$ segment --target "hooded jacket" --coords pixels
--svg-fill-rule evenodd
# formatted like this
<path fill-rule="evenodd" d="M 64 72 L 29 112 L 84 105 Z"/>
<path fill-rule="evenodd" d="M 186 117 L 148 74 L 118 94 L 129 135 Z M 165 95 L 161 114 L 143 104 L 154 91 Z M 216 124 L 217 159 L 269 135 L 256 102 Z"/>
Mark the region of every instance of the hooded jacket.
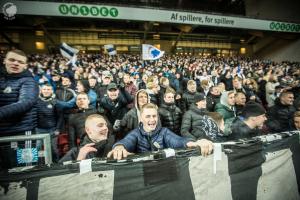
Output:
<path fill-rule="evenodd" d="M 138 106 L 138 100 L 137 98 L 139 93 L 142 92 L 146 92 L 147 94 L 148 99 L 148 103 L 150 103 L 150 97 L 146 90 L 142 89 L 137 91 L 134 100 L 134 108 L 133 108 L 127 112 L 123 118 L 122 117 L 120 128 L 121 126 L 121 130 L 124 130 L 124 136 L 130 131 L 138 127 L 140 120 L 140 109 Z"/>
<path fill-rule="evenodd" d="M 228 91 L 224 91 L 226 92 L 223 92 L 220 99 L 220 103 L 217 104 L 215 108 L 215 111 L 219 113 L 223 116 L 225 124 L 227 120 L 236 117 L 236 111 L 235 106 L 232 106 L 228 105 Z"/>
<path fill-rule="evenodd" d="M 26 70 L 21 73 L 17 74 L 8 74 L 2 67 L 2 72 L 0 68 L 0 136 L 7 136 L 14 135 L 17 133 L 33 130 L 36 128 L 37 122 L 37 112 L 36 105 L 38 98 L 39 89 L 30 72 Z"/>

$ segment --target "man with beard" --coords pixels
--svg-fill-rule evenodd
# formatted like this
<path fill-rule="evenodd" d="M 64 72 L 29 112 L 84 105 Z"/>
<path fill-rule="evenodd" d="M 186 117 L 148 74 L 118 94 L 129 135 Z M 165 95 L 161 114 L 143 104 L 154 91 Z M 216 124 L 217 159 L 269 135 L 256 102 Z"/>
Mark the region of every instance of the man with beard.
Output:
<path fill-rule="evenodd" d="M 163 98 L 163 102 L 161 106 L 160 106 L 158 110 L 162 126 L 163 127 L 165 127 L 169 129 L 178 135 L 181 135 L 180 132 L 182 116 L 182 113 L 180 109 L 175 104 L 175 90 L 169 87 L 168 87 L 165 92 Z"/>
<path fill-rule="evenodd" d="M 112 157 L 119 160 L 127 157 L 131 153 L 140 153 L 160 150 L 166 148 L 184 148 L 201 147 L 201 154 L 204 156 L 210 155 L 213 149 L 213 145 L 211 141 L 205 139 L 194 141 L 191 139 L 178 136 L 167 128 L 165 128 L 158 126 L 158 115 L 157 106 L 151 103 L 144 105 L 141 110 L 141 122 L 139 127 L 130 132 L 126 137 L 115 144 L 112 151 L 108 153 L 107 157 Z"/>
<path fill-rule="evenodd" d="M 102 116 L 97 114 L 89 115 L 85 121 L 85 130 L 86 134 L 84 138 L 79 147 L 74 147 L 58 162 L 62 163 L 66 161 L 73 161 L 77 160 L 78 161 L 86 159 L 90 159 L 96 157 L 105 157 L 110 150 L 111 150 L 115 140 L 113 136 L 110 131 L 109 122 Z"/>

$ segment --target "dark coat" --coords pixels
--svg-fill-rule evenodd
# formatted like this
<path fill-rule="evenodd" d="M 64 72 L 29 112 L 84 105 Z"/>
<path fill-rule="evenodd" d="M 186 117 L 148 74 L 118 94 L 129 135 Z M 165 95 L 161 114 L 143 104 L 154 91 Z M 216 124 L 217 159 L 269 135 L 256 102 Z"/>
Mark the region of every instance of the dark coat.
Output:
<path fill-rule="evenodd" d="M 97 112 L 97 110 L 93 108 L 90 108 L 86 109 L 78 110 L 77 113 L 74 113 L 70 114 L 69 119 L 69 145 L 70 149 L 77 146 L 77 138 L 78 138 L 82 141 L 85 135 L 86 135 L 85 130 L 85 121 L 88 116 L 92 114 L 96 114 Z"/>
<path fill-rule="evenodd" d="M 37 122 L 37 112 L 36 105 L 38 98 L 39 89 L 30 72 L 27 70 L 21 73 L 17 74 L 8 74 L 2 69 L 4 71 L 0 71 L 0 136 L 7 136 L 22 132 L 33 130 L 36 128 Z"/>
<path fill-rule="evenodd" d="M 181 134 L 185 137 L 191 138 L 196 140 L 201 139 L 207 139 L 215 141 L 219 141 L 223 140 L 222 137 L 222 133 L 215 121 L 205 114 L 207 114 L 207 110 L 197 108 L 195 105 L 192 105 L 190 109 L 184 115 L 182 121 L 181 130 Z"/>
<path fill-rule="evenodd" d="M 128 110 L 127 105 L 133 101 L 133 99 L 128 93 L 128 92 L 123 89 L 120 89 L 120 92 L 118 98 L 114 101 L 113 101 L 107 96 L 103 97 L 100 102 L 101 112 L 103 112 L 106 116 L 111 124 L 113 125 L 116 119 L 121 120 L 127 112 Z"/>
<path fill-rule="evenodd" d="M 38 115 L 37 122 L 37 128 L 46 129 L 54 128 L 57 129 L 59 128 L 58 123 L 58 113 L 56 109 L 56 100 L 54 96 L 47 98 L 40 96 L 37 103 L 37 111 Z"/>
<path fill-rule="evenodd" d="M 97 152 L 92 152 L 88 154 L 87 153 L 86 159 L 91 159 L 96 157 L 101 158 L 103 158 L 107 156 L 108 152 L 112 150 L 112 147 L 115 141 L 115 139 L 113 135 L 109 134 L 107 140 L 99 141 L 101 142 L 96 143 L 94 147 L 97 149 Z M 84 139 L 81 144 L 80 147 L 75 147 L 68 151 L 64 157 L 59 160 L 59 163 L 62 163 L 68 161 L 76 161 L 77 158 L 81 147 L 82 147 L 85 145 L 94 142 L 87 136 L 85 136 Z"/>
<path fill-rule="evenodd" d="M 174 104 L 169 104 L 163 103 L 159 108 L 158 110 L 160 117 L 162 125 L 162 127 L 165 127 L 169 129 L 178 135 L 182 135 L 180 133 L 182 117 L 182 113 L 180 109 Z"/>
<path fill-rule="evenodd" d="M 183 93 L 181 101 L 181 110 L 184 114 L 188 109 L 189 111 L 190 107 L 194 102 L 194 97 L 197 93 L 199 94 L 198 92 L 192 93 L 189 91 L 187 91 Z"/>
<path fill-rule="evenodd" d="M 210 93 L 208 93 L 206 98 L 207 106 L 207 110 L 210 112 L 214 112 L 216 104 L 219 103 L 220 103 L 220 99 L 221 95 L 217 96 Z"/>
<path fill-rule="evenodd" d="M 287 105 L 283 105 L 278 98 L 278 99 L 275 100 L 275 105 L 271 107 L 270 107 L 267 113 L 267 117 L 268 119 L 266 123 L 267 126 L 271 132 L 277 132 L 288 131 L 293 130 L 293 115 L 296 110 L 294 106 L 292 104 L 291 106 Z"/>
<path fill-rule="evenodd" d="M 229 140 L 236 140 L 240 139 L 251 138 L 262 134 L 262 133 L 259 129 L 255 128 L 253 129 L 249 128 L 247 124 L 245 124 L 242 117 L 236 117 L 231 125 L 231 128 L 232 132 L 228 137 Z"/>

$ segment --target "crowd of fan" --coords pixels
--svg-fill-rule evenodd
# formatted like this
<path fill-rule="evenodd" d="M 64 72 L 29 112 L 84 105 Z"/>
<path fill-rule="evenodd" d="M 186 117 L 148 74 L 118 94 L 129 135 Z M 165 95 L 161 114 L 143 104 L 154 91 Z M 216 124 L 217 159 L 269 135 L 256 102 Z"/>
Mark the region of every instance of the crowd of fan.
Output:
<path fill-rule="evenodd" d="M 142 110 L 146 104 L 150 110 L 152 104 L 157 106 L 158 114 L 156 127 L 164 127 L 179 136 L 187 138 L 191 141 L 206 139 L 213 142 L 243 139 L 259 135 L 300 129 L 300 64 L 289 62 L 274 63 L 268 60 L 262 60 L 239 57 L 204 57 L 182 56 L 175 55 L 167 56 L 155 61 L 142 61 L 139 55 L 120 55 L 112 56 L 96 54 L 79 54 L 76 65 L 68 64 L 66 59 L 59 55 L 34 54 L 27 56 L 27 69 L 33 77 L 39 88 L 38 98 L 34 100 L 34 90 L 29 88 L 25 93 L 16 94 L 19 100 L 10 102 L 15 90 L 21 89 L 6 86 L 10 80 L 9 72 L 5 72 L 5 66 L 1 67 L 0 90 L 0 128 L 1 136 L 11 136 L 26 130 L 33 130 L 37 133 L 50 133 L 52 139 L 53 161 L 58 162 L 66 151 L 70 150 L 62 161 L 79 158 L 85 159 L 87 154 L 101 146 L 95 147 L 87 123 L 87 118 L 102 120 L 109 132 L 105 144 L 110 144 L 110 148 L 97 155 L 102 157 L 118 144 L 128 147 L 126 136 L 135 129 L 140 129 Z M 62 149 L 58 148 L 58 137 L 61 145 L 63 136 L 67 136 L 68 144 Z M 32 99 L 26 105 L 32 108 L 19 107 L 13 103 Z M 154 142 L 153 146 L 150 140 L 151 150 L 159 149 Z M 81 147 L 85 147 L 87 153 L 77 152 Z M 97 118 L 94 114 L 100 114 L 103 118 Z M 148 125 L 143 122 L 143 126 L 152 126 L 150 121 Z M 42 143 L 37 143 L 38 148 L 42 148 Z M 1 55 L 4 61 L 5 55 Z M 134 149 L 132 151 L 143 152 Z M 22 83 L 18 82 L 17 87 Z"/>

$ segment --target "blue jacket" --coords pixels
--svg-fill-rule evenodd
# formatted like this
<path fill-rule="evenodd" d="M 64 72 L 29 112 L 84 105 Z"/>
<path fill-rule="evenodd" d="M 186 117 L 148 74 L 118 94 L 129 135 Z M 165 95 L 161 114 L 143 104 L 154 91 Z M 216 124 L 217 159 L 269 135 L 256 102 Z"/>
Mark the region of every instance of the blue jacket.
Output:
<path fill-rule="evenodd" d="M 121 140 L 114 145 L 114 147 L 117 145 L 123 145 L 127 151 L 132 152 L 140 153 L 152 151 L 156 151 L 160 149 L 168 148 L 172 148 L 176 149 L 181 148 L 186 148 L 186 143 L 193 140 L 189 138 L 180 137 L 168 129 L 166 128 L 159 127 L 159 126 L 150 134 L 144 131 L 142 124 L 141 122 L 139 126 L 139 127 L 133 130 Z"/>
<path fill-rule="evenodd" d="M 38 98 L 39 89 L 30 72 L 27 70 L 21 73 L 17 74 L 8 74 L 5 72 L 3 67 L 0 72 L 0 136 L 5 136 L 14 135 L 17 133 L 33 130 L 36 128 L 37 122 L 37 112 L 36 105 Z"/>

